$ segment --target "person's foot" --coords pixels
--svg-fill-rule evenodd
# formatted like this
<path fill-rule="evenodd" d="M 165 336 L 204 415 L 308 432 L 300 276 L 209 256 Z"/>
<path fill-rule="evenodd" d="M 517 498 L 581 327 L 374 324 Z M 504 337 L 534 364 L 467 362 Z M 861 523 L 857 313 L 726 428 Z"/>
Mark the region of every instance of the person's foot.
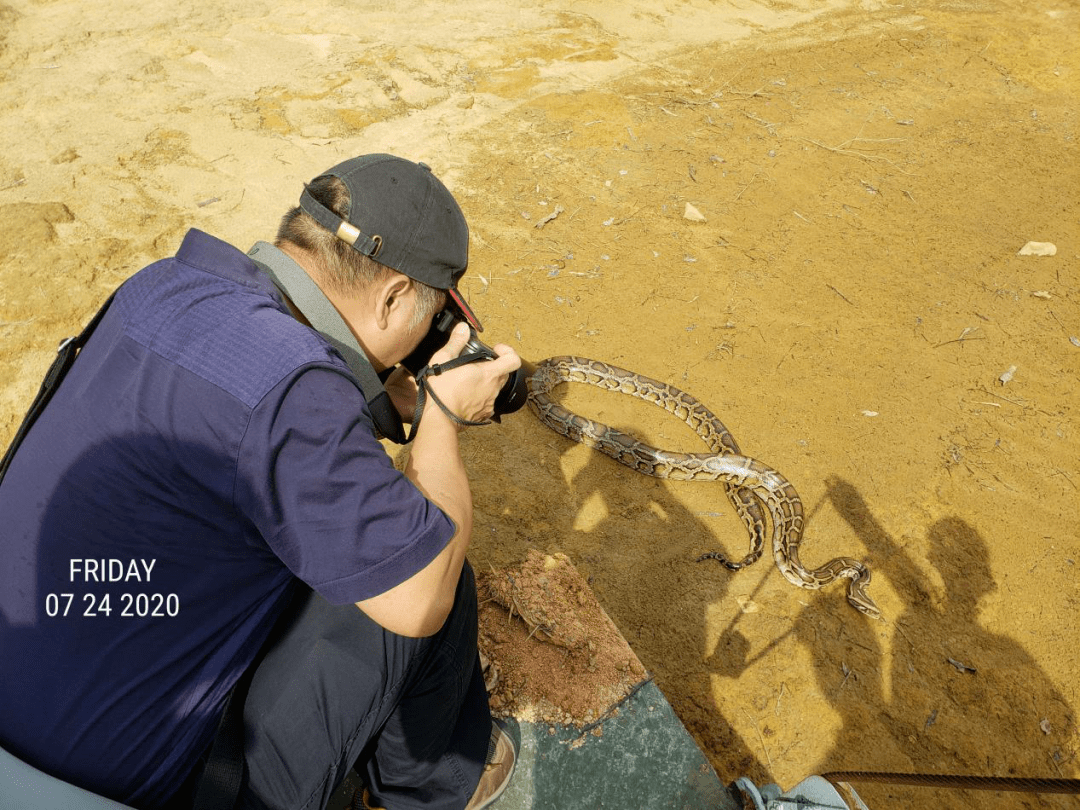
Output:
<path fill-rule="evenodd" d="M 343 810 L 384 810 L 381 808 L 376 808 L 370 804 L 371 798 L 366 788 L 355 788 L 351 801 L 348 806 Z"/>
<path fill-rule="evenodd" d="M 486 760 L 486 764 L 477 787 L 464 810 L 482 810 L 492 805 L 505 790 L 509 783 L 516 764 L 516 751 L 512 740 L 498 724 L 493 722 Z M 373 800 L 367 789 L 363 788 L 355 791 L 349 810 L 385 810 L 373 804 Z"/>
<path fill-rule="evenodd" d="M 507 733 L 498 724 L 493 722 L 485 767 L 477 787 L 465 810 L 481 810 L 492 805 L 505 790 L 511 779 L 516 763 L 516 752 L 513 742 Z"/>

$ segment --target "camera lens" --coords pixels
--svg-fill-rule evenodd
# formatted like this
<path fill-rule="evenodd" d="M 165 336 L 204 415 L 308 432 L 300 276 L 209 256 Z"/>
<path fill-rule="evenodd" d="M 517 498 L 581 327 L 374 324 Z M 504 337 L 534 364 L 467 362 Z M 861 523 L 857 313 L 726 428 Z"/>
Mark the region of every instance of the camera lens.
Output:
<path fill-rule="evenodd" d="M 497 422 L 502 415 L 515 412 L 525 405 L 527 394 L 527 374 L 520 368 L 511 373 L 501 389 L 494 403 L 494 418 Z M 494 360 L 497 356 L 492 349 L 478 339 L 474 330 L 471 330 L 471 336 L 461 354 L 471 353 L 480 354 L 489 360 Z"/>
<path fill-rule="evenodd" d="M 507 381 L 502 388 L 494 404 L 494 417 L 497 421 L 501 415 L 513 413 L 519 410 L 525 405 L 528 393 L 527 384 L 528 374 L 523 366 L 511 373 Z"/>
<path fill-rule="evenodd" d="M 473 331 L 470 338 L 465 345 L 460 355 L 471 354 L 480 354 L 486 357 L 486 359 L 495 359 L 496 355 L 492 350 L 477 338 L 475 332 Z"/>

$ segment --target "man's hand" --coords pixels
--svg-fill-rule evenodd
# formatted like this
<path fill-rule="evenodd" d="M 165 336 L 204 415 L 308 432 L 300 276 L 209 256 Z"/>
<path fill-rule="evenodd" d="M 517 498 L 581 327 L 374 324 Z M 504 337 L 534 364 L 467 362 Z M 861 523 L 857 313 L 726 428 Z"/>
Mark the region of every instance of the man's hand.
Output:
<path fill-rule="evenodd" d="M 494 360 L 469 363 L 436 376 L 427 376 L 426 383 L 449 410 L 462 420 L 481 421 L 492 418 L 495 401 L 511 373 L 521 367 L 521 359 L 512 348 L 502 343 L 491 347 L 497 356 Z M 469 327 L 464 323 L 459 323 L 452 332 L 446 345 L 432 356 L 431 364 L 445 363 L 459 356 L 469 338 Z"/>

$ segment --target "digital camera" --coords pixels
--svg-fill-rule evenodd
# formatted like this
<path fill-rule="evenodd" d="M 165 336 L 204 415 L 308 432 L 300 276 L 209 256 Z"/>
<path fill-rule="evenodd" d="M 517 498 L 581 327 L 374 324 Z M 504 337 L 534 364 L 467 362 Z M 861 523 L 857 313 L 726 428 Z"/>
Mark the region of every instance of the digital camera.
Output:
<path fill-rule="evenodd" d="M 478 338 L 479 321 L 465 316 L 454 304 L 452 302 L 441 312 L 435 316 L 430 330 L 415 350 L 401 362 L 414 375 L 430 362 L 431 356 L 448 342 L 450 334 L 459 322 L 464 322 L 469 326 L 470 336 L 460 355 L 473 354 L 479 355 L 478 360 L 494 360 L 498 355 Z M 516 412 L 525 405 L 527 394 L 527 364 L 510 374 L 495 400 L 492 420 L 499 422 L 502 415 Z"/>

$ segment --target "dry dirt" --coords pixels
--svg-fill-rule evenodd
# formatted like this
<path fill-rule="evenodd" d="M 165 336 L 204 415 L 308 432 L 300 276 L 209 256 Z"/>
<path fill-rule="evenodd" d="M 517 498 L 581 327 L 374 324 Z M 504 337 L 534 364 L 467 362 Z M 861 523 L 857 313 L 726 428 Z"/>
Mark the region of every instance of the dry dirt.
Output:
<path fill-rule="evenodd" d="M 735 575 L 696 557 L 709 549 L 743 550 L 746 535 L 717 484 L 673 484 L 640 476 L 547 430 L 527 411 L 465 437 L 478 514 L 472 559 L 478 571 L 521 564 L 530 549 L 569 556 L 721 775 L 792 784 L 808 774 L 839 768 L 1079 777 L 1080 442 L 1076 401 L 1080 348 L 1080 164 L 1076 155 L 1080 11 L 1071 0 L 917 2 L 634 0 L 611 5 L 597 0 L 246 3 L 149 1 L 102 4 L 21 0 L 0 5 L 0 441 L 10 438 L 60 338 L 75 331 L 116 284 L 150 260 L 173 253 L 187 227 L 200 227 L 243 248 L 271 234 L 303 182 L 347 155 L 382 150 L 429 162 L 456 192 L 473 228 L 472 270 L 464 286 L 493 343 L 503 339 L 531 360 L 568 353 L 597 358 L 678 385 L 717 411 L 746 453 L 780 470 L 799 490 L 810 518 L 802 558 L 813 566 L 839 554 L 866 560 L 886 622 L 871 622 L 845 603 L 842 584 L 811 592 L 788 585 L 767 558 Z M 573 409 L 673 450 L 703 449 L 688 428 L 646 404 L 570 385 L 564 400 Z M 1072 800 L 866 788 L 872 806 L 1068 807 Z M 1027 241 L 1053 242 L 1056 256 L 1018 256 Z"/>

